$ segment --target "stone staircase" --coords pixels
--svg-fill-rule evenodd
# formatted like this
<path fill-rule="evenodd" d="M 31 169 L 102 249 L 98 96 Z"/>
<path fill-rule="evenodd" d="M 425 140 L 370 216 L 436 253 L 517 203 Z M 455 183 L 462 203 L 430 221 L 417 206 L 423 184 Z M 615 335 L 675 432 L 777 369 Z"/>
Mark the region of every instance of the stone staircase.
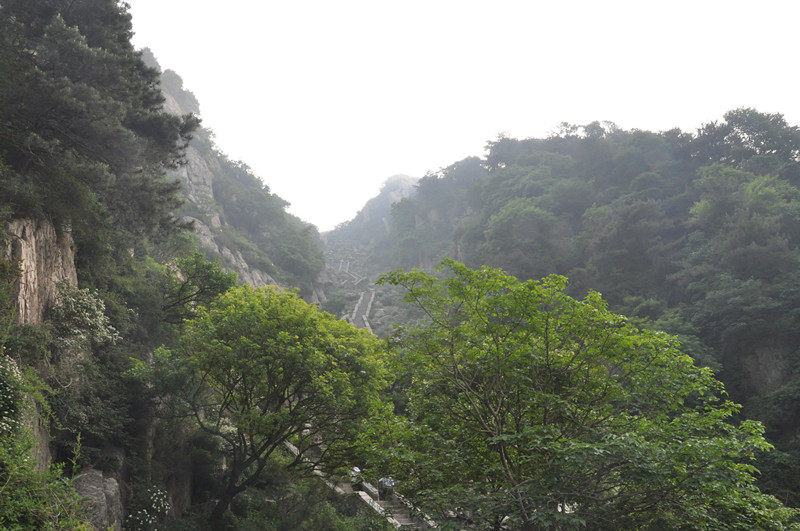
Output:
<path fill-rule="evenodd" d="M 400 529 L 429 529 L 438 527 L 435 522 L 427 518 L 423 518 L 412 514 L 412 505 L 397 493 L 392 494 L 388 500 L 379 500 L 377 488 L 365 481 L 363 491 L 354 492 L 349 483 L 339 483 L 336 490 L 346 494 L 355 494 L 372 509 L 386 518 L 391 524 Z"/>
<path fill-rule="evenodd" d="M 380 500 L 377 488 L 370 483 L 365 481 L 363 490 L 354 492 L 349 481 L 339 481 L 327 477 L 319 470 L 313 471 L 329 488 L 342 495 L 356 495 L 373 510 L 385 518 L 398 529 L 423 529 L 438 528 L 437 524 L 427 516 L 423 517 L 416 514 L 411 503 L 395 492 L 386 500 Z M 298 449 L 288 441 L 283 444 L 294 456 L 298 455 Z"/>

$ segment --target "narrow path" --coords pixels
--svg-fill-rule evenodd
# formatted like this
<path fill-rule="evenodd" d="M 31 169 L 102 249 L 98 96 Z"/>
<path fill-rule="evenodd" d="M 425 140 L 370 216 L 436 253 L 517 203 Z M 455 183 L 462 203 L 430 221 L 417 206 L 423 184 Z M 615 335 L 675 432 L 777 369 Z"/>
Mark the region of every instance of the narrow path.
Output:
<path fill-rule="evenodd" d="M 398 528 L 409 529 L 423 529 L 438 528 L 437 524 L 429 518 L 423 518 L 412 516 L 413 505 L 398 494 L 393 493 L 388 500 L 379 500 L 378 490 L 370 483 L 365 481 L 363 490 L 354 492 L 349 481 L 342 481 L 334 482 L 327 478 L 324 473 L 315 468 L 314 473 L 330 488 L 341 495 L 356 495 L 373 510 L 385 518 L 389 523 Z M 298 456 L 298 450 L 294 445 L 287 441 L 283 444 L 293 455 Z"/>
<path fill-rule="evenodd" d="M 371 333 L 372 329 L 368 320 L 369 313 L 375 298 L 376 290 L 371 290 L 368 292 L 362 291 L 349 320 L 350 323 L 359 328 L 367 328 Z"/>
<path fill-rule="evenodd" d="M 336 488 L 337 492 L 341 491 L 347 494 L 354 494 L 360 497 L 362 501 L 375 511 L 385 517 L 390 523 L 396 527 L 406 529 L 427 529 L 439 527 L 431 520 L 412 516 L 412 505 L 401 496 L 395 493 L 387 500 L 379 500 L 377 488 L 367 482 L 364 483 L 364 490 L 354 492 L 350 484 L 345 482 L 337 484 Z"/>

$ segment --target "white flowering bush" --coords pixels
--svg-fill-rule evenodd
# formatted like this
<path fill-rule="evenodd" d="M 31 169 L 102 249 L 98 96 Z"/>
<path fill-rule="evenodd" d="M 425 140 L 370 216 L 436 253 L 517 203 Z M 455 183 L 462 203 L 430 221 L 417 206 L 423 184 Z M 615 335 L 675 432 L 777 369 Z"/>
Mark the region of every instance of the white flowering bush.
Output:
<path fill-rule="evenodd" d="M 171 509 L 168 499 L 166 491 L 156 488 L 148 489 L 144 497 L 144 506 L 132 512 L 127 518 L 125 527 L 126 531 L 156 531 L 160 523 L 164 522 Z"/>
<path fill-rule="evenodd" d="M 13 432 L 17 426 L 21 397 L 21 386 L 22 378 L 18 367 L 15 361 L 3 353 L 0 353 L 0 437 L 3 437 Z"/>
<path fill-rule="evenodd" d="M 53 327 L 55 346 L 61 350 L 67 351 L 86 348 L 91 344 L 101 345 L 115 342 L 120 338 L 105 314 L 105 306 L 102 300 L 94 293 L 88 289 L 80 289 L 70 285 L 68 281 L 62 280 L 57 284 L 58 290 L 58 302 L 49 310 L 49 319 Z"/>
<path fill-rule="evenodd" d="M 58 389 L 67 389 L 77 383 L 84 385 L 86 370 L 82 365 L 87 359 L 92 348 L 114 343 L 120 338 L 105 313 L 105 305 L 96 293 L 88 289 L 80 289 L 69 284 L 66 279 L 57 283 L 58 293 L 57 302 L 48 311 L 48 323 L 51 339 L 52 360 L 48 372 L 48 383 Z"/>

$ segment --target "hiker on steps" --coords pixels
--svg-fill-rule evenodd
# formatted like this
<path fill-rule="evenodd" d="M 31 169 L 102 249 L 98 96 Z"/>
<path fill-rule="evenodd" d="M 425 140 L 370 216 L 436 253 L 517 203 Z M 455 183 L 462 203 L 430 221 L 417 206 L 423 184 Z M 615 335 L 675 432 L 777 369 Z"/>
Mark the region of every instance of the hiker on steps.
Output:
<path fill-rule="evenodd" d="M 391 497 L 395 483 L 391 475 L 387 475 L 380 478 L 378 482 L 379 485 L 378 490 L 379 496 L 379 500 L 387 500 Z"/>
<path fill-rule="evenodd" d="M 350 479 L 351 485 L 353 492 L 355 492 L 363 490 L 363 477 L 360 468 L 356 466 L 353 466 L 350 472 Z"/>

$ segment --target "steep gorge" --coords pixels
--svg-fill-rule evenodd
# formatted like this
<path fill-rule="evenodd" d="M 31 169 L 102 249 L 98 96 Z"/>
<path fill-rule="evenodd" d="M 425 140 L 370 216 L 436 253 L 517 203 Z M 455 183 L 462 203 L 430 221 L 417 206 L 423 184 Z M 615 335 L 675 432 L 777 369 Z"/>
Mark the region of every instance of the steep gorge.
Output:
<path fill-rule="evenodd" d="M 230 178 L 223 163 L 230 163 L 225 156 L 215 149 L 211 140 L 213 135 L 209 130 L 199 129 L 185 151 L 185 164 L 169 173 L 172 177 L 180 181 L 182 193 L 185 203 L 181 210 L 182 220 L 193 223 L 193 231 L 201 247 L 212 257 L 220 260 L 225 267 L 237 273 L 241 282 L 259 286 L 279 284 L 278 280 L 252 259 L 248 260 L 243 254 L 242 246 L 251 247 L 253 243 L 225 218 L 224 206 L 220 204 L 214 192 L 215 180 L 223 176 Z M 181 79 L 174 71 L 163 71 L 161 86 L 165 99 L 164 107 L 166 111 L 179 116 L 189 113 L 200 114 L 200 106 L 193 94 L 184 88 Z M 155 58 L 149 50 L 145 50 L 143 58 L 151 67 L 160 68 Z M 237 239 L 230 238 L 230 232 L 236 233 Z M 229 238 L 222 236 L 227 230 Z M 257 194 L 262 190 L 253 190 Z"/>
<path fill-rule="evenodd" d="M 299 288 L 305 299 L 382 335 L 406 316 L 395 314 L 397 294 L 372 290 L 376 274 L 398 267 L 432 266 L 447 255 L 477 266 L 489 263 L 530 279 L 554 271 L 574 277 L 577 291 L 601 288 L 617 310 L 643 325 L 681 334 L 687 352 L 717 368 L 747 409 L 766 422 L 771 436 L 782 443 L 766 480 L 784 477 L 786 484 L 772 487 L 790 501 L 798 499 L 797 470 L 781 462 L 796 462 L 798 434 L 795 316 L 797 247 L 797 160 L 780 161 L 780 149 L 764 151 L 741 163 L 745 175 L 711 174 L 732 189 L 724 216 L 706 215 L 719 197 L 704 190 L 696 169 L 715 160 L 694 137 L 613 130 L 538 140 L 499 139 L 484 160 L 473 157 L 418 182 L 400 175 L 389 180 L 378 198 L 368 203 L 355 219 L 327 235 L 327 261 L 316 228 L 286 213 L 285 204 L 242 163 L 230 160 L 214 146 L 212 132 L 199 128 L 183 154 L 186 163 L 168 175 L 180 182 L 184 204 L 176 214 L 193 225 L 190 237 L 213 259 L 237 273 L 239 282 Z M 153 242 L 107 239 L 109 229 L 97 226 L 97 258 L 108 262 L 89 274 L 76 266 L 76 260 L 92 252 L 74 241 L 69 224 L 53 224 L 51 212 L 82 223 L 82 214 L 102 212 L 106 203 L 55 201 L 54 194 L 26 197 L 29 175 L 11 171 L 0 158 L 4 189 L 18 192 L 6 231 L 5 258 L 21 267 L 13 292 L 18 326 L 41 326 L 46 337 L 47 311 L 57 303 L 59 282 L 99 289 L 128 344 L 82 346 L 86 359 L 86 390 L 67 382 L 69 404 L 59 404 L 70 414 L 49 426 L 38 414 L 28 420 L 40 472 L 51 464 L 51 436 L 60 429 L 56 460 L 67 462 L 84 435 L 89 442 L 76 489 L 89 498 L 96 528 L 120 527 L 123 511 L 140 503 L 144 485 L 162 485 L 176 515 L 192 505 L 194 456 L 178 455 L 189 446 L 180 427 L 165 428 L 155 444 L 157 423 L 148 390 L 124 376 L 134 359 L 152 361 L 154 351 L 172 332 L 164 331 L 162 289 L 174 263 L 168 251 L 153 259 L 160 250 Z M 116 182 L 102 161 L 95 166 L 78 165 L 63 174 L 44 164 L 37 192 L 73 181 L 59 179 L 69 176 L 81 184 L 70 198 L 85 199 L 86 190 L 106 176 L 109 182 L 97 186 L 98 197 Z M 164 108 L 175 116 L 201 112 L 199 104 L 174 72 L 161 73 Z M 772 266 L 780 275 L 737 276 L 744 263 Z M 761 218 L 764 234 L 739 243 L 735 236 L 749 233 Z M 723 219 L 749 229 L 713 233 Z M 90 221 L 83 224 L 84 243 L 95 235 Z M 196 451 L 209 461 L 216 448 L 202 447 Z M 761 164 L 783 180 L 769 181 Z M 41 350 L 57 356 L 51 339 Z M 54 204 L 36 205 L 43 196 Z M 45 214 L 28 216 L 26 209 Z"/>

